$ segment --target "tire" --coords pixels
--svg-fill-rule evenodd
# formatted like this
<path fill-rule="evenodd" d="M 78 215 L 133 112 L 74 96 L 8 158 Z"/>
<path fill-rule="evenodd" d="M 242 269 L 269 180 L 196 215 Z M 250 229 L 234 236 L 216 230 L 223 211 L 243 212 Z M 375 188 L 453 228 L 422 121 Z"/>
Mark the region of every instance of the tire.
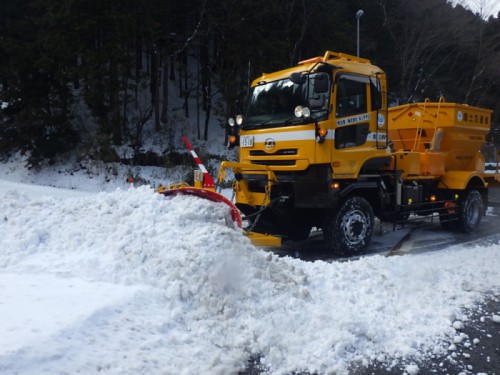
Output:
<path fill-rule="evenodd" d="M 484 210 L 482 198 L 480 193 L 476 190 L 468 190 L 465 194 L 461 200 L 458 209 L 458 230 L 463 233 L 472 233 L 478 228 L 481 221 Z"/>
<path fill-rule="evenodd" d="M 370 244 L 374 228 L 374 216 L 372 207 L 366 199 L 356 196 L 349 198 L 341 205 L 337 211 L 327 217 L 323 230 L 325 243 L 326 247 L 334 254 L 349 256 L 357 255 L 365 251 Z"/>

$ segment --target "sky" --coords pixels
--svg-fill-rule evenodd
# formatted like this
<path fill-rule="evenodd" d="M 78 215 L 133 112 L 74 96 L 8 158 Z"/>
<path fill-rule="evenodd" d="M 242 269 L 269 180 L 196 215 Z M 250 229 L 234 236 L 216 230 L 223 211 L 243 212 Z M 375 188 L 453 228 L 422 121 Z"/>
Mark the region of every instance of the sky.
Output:
<path fill-rule="evenodd" d="M 457 4 L 461 4 L 465 7 L 470 9 L 476 13 L 483 9 L 487 14 L 487 16 L 494 15 L 492 16 L 496 17 L 500 11 L 500 1 L 496 0 L 451 0 L 452 3 Z"/>
<path fill-rule="evenodd" d="M 252 246 L 239 229 L 227 224 L 228 211 L 225 206 L 193 197 L 163 198 L 147 186 L 133 187 L 124 183 L 121 174 L 103 191 L 103 175 L 90 179 L 82 170 L 67 176 L 63 185 L 78 187 L 60 190 L 55 175 L 26 172 L 12 164 L 0 164 L 0 315 L 0 372 L 4 375 L 76 374 L 237 374 L 251 357 L 261 356 L 260 362 L 269 374 L 286 374 L 295 371 L 344 374 L 351 365 L 363 366 L 378 361 L 385 368 L 394 368 L 409 375 L 419 374 L 419 361 L 441 356 L 453 360 L 481 347 L 479 338 L 466 336 L 461 330 L 469 323 L 469 312 L 487 295 L 500 292 L 500 244 L 457 246 L 443 251 L 388 257 L 376 255 L 349 262 L 308 262 L 288 257 L 280 257 Z M 484 319 L 499 320 L 498 311 L 481 312 Z M 35 185 L 37 181 L 51 182 L 55 187 Z M 467 353 L 457 347 L 460 341 L 468 345 Z"/>

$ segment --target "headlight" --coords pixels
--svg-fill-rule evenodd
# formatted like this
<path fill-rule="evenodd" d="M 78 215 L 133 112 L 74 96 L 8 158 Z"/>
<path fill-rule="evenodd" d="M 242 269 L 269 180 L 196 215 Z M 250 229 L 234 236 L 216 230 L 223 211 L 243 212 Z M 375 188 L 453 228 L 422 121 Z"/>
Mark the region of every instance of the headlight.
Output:
<path fill-rule="evenodd" d="M 306 117 L 306 118 L 310 116 L 310 110 L 308 107 L 304 107 L 299 105 L 299 106 L 296 107 L 294 111 L 295 116 L 299 118 L 302 117 Z"/>
<path fill-rule="evenodd" d="M 236 124 L 239 126 L 241 126 L 243 122 L 243 116 L 241 115 L 237 115 L 236 118 Z"/>
<path fill-rule="evenodd" d="M 229 118 L 228 121 L 229 126 L 234 127 L 235 123 L 235 120 L 233 118 Z"/>

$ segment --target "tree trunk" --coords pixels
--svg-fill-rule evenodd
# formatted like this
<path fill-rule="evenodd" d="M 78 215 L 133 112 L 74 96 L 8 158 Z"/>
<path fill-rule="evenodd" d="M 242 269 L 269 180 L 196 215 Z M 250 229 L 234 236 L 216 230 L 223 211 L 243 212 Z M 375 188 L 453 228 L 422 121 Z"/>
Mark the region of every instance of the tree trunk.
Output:
<path fill-rule="evenodd" d="M 125 136 L 126 137 L 128 132 L 127 129 L 127 119 L 128 99 L 128 74 L 125 74 L 123 78 L 123 85 L 124 89 L 123 100 L 123 106 L 122 127 L 122 132 Z"/>
<path fill-rule="evenodd" d="M 119 96 L 119 83 L 117 73 L 117 67 L 116 63 L 111 59 L 109 63 L 110 91 L 110 101 L 111 123 L 112 140 L 115 145 L 122 145 L 122 138 L 120 117 Z"/>
<path fill-rule="evenodd" d="M 188 64 L 187 51 L 185 48 L 182 53 L 182 62 L 184 74 L 184 86 L 183 91 L 184 101 L 185 117 L 189 119 L 189 96 L 188 75 Z"/>
<path fill-rule="evenodd" d="M 197 132 L 197 139 L 200 140 L 201 138 L 200 117 L 200 103 L 199 99 L 200 93 L 200 83 L 201 79 L 200 72 L 200 60 L 198 57 L 197 62 L 197 75 L 196 96 L 196 116 L 197 116 L 196 120 Z"/>
<path fill-rule="evenodd" d="M 151 78 L 150 83 L 151 97 L 151 101 L 153 108 L 154 114 L 154 118 L 155 130 L 158 131 L 160 130 L 160 122 L 159 99 L 159 55 L 154 44 L 151 51 Z"/>
<path fill-rule="evenodd" d="M 204 134 L 203 138 L 206 142 L 208 139 L 208 131 L 209 123 L 211 112 L 211 99 L 209 99 L 209 100 L 206 111 L 205 123 L 204 130 Z"/>
<path fill-rule="evenodd" d="M 168 121 L 168 110 L 169 98 L 168 94 L 169 84 L 168 74 L 169 66 L 167 57 L 167 48 L 164 48 L 163 55 L 166 58 L 163 58 L 162 75 L 162 101 L 161 122 L 167 125 Z"/>
<path fill-rule="evenodd" d="M 138 100 L 139 89 L 139 85 L 141 77 L 142 63 L 142 57 L 143 50 L 142 43 L 142 39 L 140 35 L 136 35 L 135 46 L 135 78 L 134 99 L 135 109 L 137 110 L 139 105 Z"/>
<path fill-rule="evenodd" d="M 208 127 L 210 118 L 211 110 L 211 85 L 210 72 L 209 61 L 208 40 L 205 38 L 202 42 L 200 48 L 201 77 L 202 103 L 202 107 L 206 114 L 205 119 L 204 133 L 203 137 L 206 141 L 208 137 Z"/>

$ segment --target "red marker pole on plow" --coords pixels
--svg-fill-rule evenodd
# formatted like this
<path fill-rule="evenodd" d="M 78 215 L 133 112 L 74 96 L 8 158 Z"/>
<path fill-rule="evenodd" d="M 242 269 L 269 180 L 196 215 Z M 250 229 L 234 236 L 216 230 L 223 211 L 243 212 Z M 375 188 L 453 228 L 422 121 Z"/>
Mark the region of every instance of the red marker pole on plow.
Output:
<path fill-rule="evenodd" d="M 203 175 L 203 179 L 201 181 L 201 185 L 200 187 L 211 190 L 215 190 L 215 183 L 213 179 L 202 162 L 185 136 L 182 136 L 182 139 L 198 166 Z M 200 181 L 198 181 L 195 177 L 195 184 Z"/>
<path fill-rule="evenodd" d="M 215 191 L 215 182 L 205 167 L 189 142 L 185 136 L 181 136 L 184 142 L 198 166 L 200 170 L 195 172 L 195 186 L 191 187 L 183 185 L 167 187 L 162 187 L 156 191 L 166 196 L 170 196 L 180 194 L 196 196 L 205 199 L 215 202 L 220 202 L 225 204 L 229 207 L 231 219 L 238 227 L 242 228 L 242 219 L 239 211 L 235 205 L 227 198 Z"/>

